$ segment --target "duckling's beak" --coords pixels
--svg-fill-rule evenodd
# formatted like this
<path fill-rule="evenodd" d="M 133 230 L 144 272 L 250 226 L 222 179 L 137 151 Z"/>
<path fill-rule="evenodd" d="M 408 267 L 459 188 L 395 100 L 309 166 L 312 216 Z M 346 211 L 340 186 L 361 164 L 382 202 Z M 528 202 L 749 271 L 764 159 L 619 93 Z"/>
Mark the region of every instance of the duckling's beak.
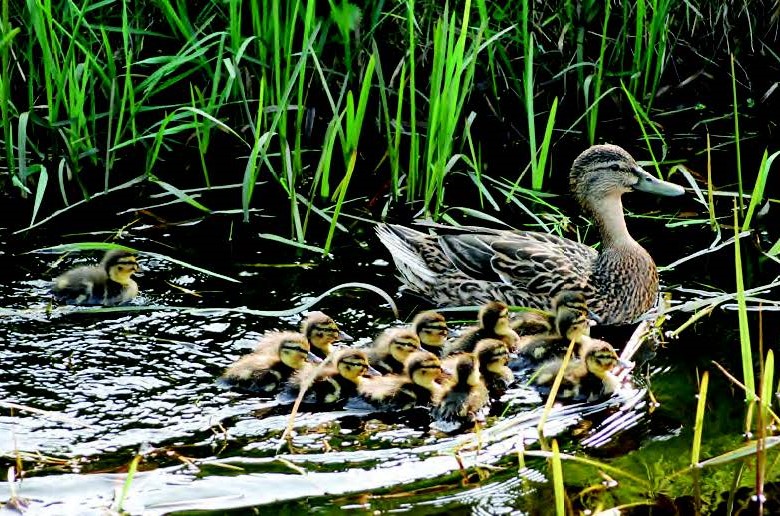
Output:
<path fill-rule="evenodd" d="M 338 340 L 341 341 L 349 342 L 354 341 L 354 338 L 349 335 L 343 331 L 340 330 L 338 336 Z"/>
<path fill-rule="evenodd" d="M 365 373 L 365 376 L 373 377 L 382 376 L 382 372 L 381 374 L 378 370 L 369 365 Z"/>
<path fill-rule="evenodd" d="M 625 369 L 629 369 L 633 368 L 635 364 L 632 362 L 622 359 L 618 358 L 618 363 L 621 367 Z"/>
<path fill-rule="evenodd" d="M 640 167 L 637 167 L 633 172 L 638 176 L 639 180 L 634 186 L 635 190 L 641 191 L 658 195 L 667 196 L 677 196 L 685 194 L 685 190 L 682 186 L 658 179 Z"/>
<path fill-rule="evenodd" d="M 307 355 L 307 359 L 311 362 L 317 364 L 321 363 L 323 360 L 319 357 L 310 351 Z"/>
<path fill-rule="evenodd" d="M 599 324 L 603 322 L 603 319 L 590 309 L 587 309 L 587 312 L 588 318 L 596 324 Z"/>

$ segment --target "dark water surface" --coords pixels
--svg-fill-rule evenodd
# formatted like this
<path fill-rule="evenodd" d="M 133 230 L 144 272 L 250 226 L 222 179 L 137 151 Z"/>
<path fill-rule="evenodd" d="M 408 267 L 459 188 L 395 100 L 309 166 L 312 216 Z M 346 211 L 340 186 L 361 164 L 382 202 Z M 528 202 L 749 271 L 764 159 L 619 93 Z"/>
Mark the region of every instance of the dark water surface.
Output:
<path fill-rule="evenodd" d="M 251 349 L 263 331 L 298 327 L 300 315 L 261 317 L 240 310 L 290 310 L 338 284 L 356 281 L 368 282 L 394 295 L 398 286 L 389 258 L 366 225 L 355 226 L 352 239 L 341 237 L 333 258 L 324 259 L 258 238 L 226 219 L 213 218 L 180 227 L 138 223 L 129 227 L 120 242 L 140 249 L 168 255 L 240 280 L 237 284 L 142 254 L 144 273 L 138 280 L 143 296 L 125 310 L 105 313 L 64 306 L 48 311 L 47 282 L 66 268 L 97 258 L 96 253 L 72 253 L 56 264 L 61 255 L 25 252 L 58 242 L 0 231 L 0 316 L 0 400 L 54 413 L 49 415 L 0 407 L 0 464 L 5 472 L 20 453 L 27 476 L 16 491 L 30 502 L 31 514 L 99 514 L 114 503 L 128 464 L 139 451 L 144 456 L 124 507 L 131 513 L 155 514 L 191 510 L 223 510 L 262 505 L 277 511 L 395 510 L 434 513 L 469 507 L 485 515 L 516 511 L 543 514 L 552 507 L 545 460 L 517 457 L 523 448 L 538 449 L 536 429 L 543 399 L 534 390 L 519 384 L 505 396 L 505 413 L 491 417 L 483 430 L 450 435 L 430 430 L 425 413 L 375 414 L 354 406 L 338 412 L 300 412 L 293 437 L 287 444 L 279 439 L 288 421 L 289 405 L 222 390 L 213 381 L 228 364 Z M 560 434 L 562 451 L 609 461 L 643 478 L 685 466 L 689 456 L 698 373 L 716 358 L 739 376 L 739 349 L 736 316 L 729 300 L 700 322 L 652 351 L 647 345 L 639 353 L 633 384 L 603 403 L 557 407 L 547 423 L 546 434 Z M 732 245 L 665 271 L 662 279 L 674 305 L 713 294 L 734 292 Z M 362 344 L 396 321 L 388 305 L 374 292 L 344 289 L 314 305 L 332 316 Z M 662 266 L 707 247 L 714 236 L 704 224 L 674 227 L 675 239 L 670 243 L 668 221 L 633 217 L 628 224 L 635 235 L 655 235 L 641 239 Z M 716 399 L 703 453 L 714 454 L 739 445 L 743 408 L 740 394 L 713 371 L 710 399 Z M 612 485 L 590 469 L 590 476 L 567 469 L 570 495 L 591 484 L 603 484 L 615 504 L 657 497 L 644 490 L 638 496 L 620 481 Z M 776 264 L 747 260 L 755 272 L 748 287 L 767 283 L 777 276 Z M 409 295 L 397 297 L 403 321 L 429 305 Z M 593 330 L 621 349 L 633 328 Z M 764 312 L 765 341 L 777 336 L 777 312 Z M 665 323 L 664 330 L 674 330 L 692 314 L 678 311 Z M 61 240 L 100 241 L 109 233 L 65 237 Z M 669 486 L 671 497 L 686 494 L 686 486 Z M 455 312 L 449 318 L 471 319 L 475 314 Z M 679 205 L 659 204 L 655 209 L 683 210 Z M 713 479 L 714 493 L 726 490 Z"/>

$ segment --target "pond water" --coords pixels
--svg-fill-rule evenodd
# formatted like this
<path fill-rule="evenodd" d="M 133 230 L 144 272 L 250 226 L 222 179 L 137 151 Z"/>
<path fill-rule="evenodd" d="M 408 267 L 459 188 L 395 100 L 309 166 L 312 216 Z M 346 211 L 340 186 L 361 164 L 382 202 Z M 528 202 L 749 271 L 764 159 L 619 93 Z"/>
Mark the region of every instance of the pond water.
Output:
<path fill-rule="evenodd" d="M 130 307 L 112 312 L 48 305 L 47 282 L 61 271 L 95 257 L 95 253 L 54 254 L 28 251 L 58 242 L 0 230 L 0 311 L 0 399 L 49 413 L 0 407 L 0 466 L 7 468 L 21 456 L 27 476 L 15 491 L 29 503 L 28 514 L 101 513 L 119 497 L 127 466 L 138 452 L 143 456 L 123 507 L 131 513 L 158 514 L 182 511 L 236 509 L 262 505 L 278 511 L 407 510 L 429 514 L 465 508 L 491 514 L 518 510 L 544 514 L 551 500 L 545 459 L 518 456 L 523 449 L 538 449 L 536 430 L 543 400 L 535 390 L 518 384 L 505 396 L 502 413 L 492 416 L 480 431 L 447 434 L 430 429 L 426 413 L 380 414 L 353 407 L 333 412 L 299 412 L 291 441 L 279 441 L 289 419 L 290 405 L 222 390 L 213 381 L 228 364 L 251 349 L 263 331 L 298 327 L 300 314 L 264 317 L 245 310 L 289 310 L 341 283 L 362 281 L 395 294 L 399 285 L 385 251 L 365 225 L 354 231 L 354 241 L 342 240 L 334 258 L 320 260 L 255 236 L 226 230 L 233 223 L 214 217 L 177 226 L 137 222 L 126 229 L 120 242 L 139 249 L 154 250 L 240 280 L 236 284 L 142 253 L 141 297 Z M 689 456 L 698 371 L 715 358 L 735 373 L 740 371 L 736 317 L 729 301 L 679 337 L 640 349 L 633 384 L 602 403 L 559 406 L 549 418 L 545 433 L 559 436 L 563 452 L 615 462 L 643 479 L 684 465 Z M 663 283 L 674 304 L 733 289 L 733 246 L 729 245 L 663 272 Z M 311 308 L 325 311 L 361 344 L 397 321 L 387 303 L 374 292 L 349 288 L 326 297 Z M 662 266 L 707 247 L 714 236 L 703 225 L 676 227 L 676 245 L 665 243 L 666 220 L 633 218 L 628 221 L 634 235 L 656 235 L 642 240 Z M 741 443 L 742 399 L 723 378 L 714 378 L 709 398 L 727 401 L 713 406 L 714 422 L 704 433 L 716 439 L 709 453 Z M 593 484 L 612 492 L 615 503 L 638 500 L 621 496 L 622 483 L 568 469 L 567 484 L 573 492 Z M 403 321 L 430 305 L 416 297 L 396 296 Z M 622 349 L 634 327 L 593 330 Z M 774 264 L 763 264 L 752 279 L 757 286 L 778 275 Z M 776 336 L 777 312 L 764 312 L 765 340 Z M 672 487 L 668 493 L 643 492 L 639 500 L 686 494 L 684 487 Z M 680 310 L 665 323 L 664 330 L 674 330 L 691 315 Z M 75 237 L 82 241 L 99 241 L 111 235 L 95 233 Z M 686 207 L 665 202 L 655 207 L 673 213 Z M 451 319 L 473 319 L 474 313 L 448 313 Z M 711 489 L 718 493 L 727 489 L 713 478 Z M 588 508 L 587 496 L 576 502 Z"/>

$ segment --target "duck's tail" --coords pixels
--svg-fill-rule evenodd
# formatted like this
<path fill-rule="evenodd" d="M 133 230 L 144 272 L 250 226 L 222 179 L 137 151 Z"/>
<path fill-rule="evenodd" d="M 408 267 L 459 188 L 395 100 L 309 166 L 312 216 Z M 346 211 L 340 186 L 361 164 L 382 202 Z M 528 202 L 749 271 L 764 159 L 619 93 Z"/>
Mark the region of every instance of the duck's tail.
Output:
<path fill-rule="evenodd" d="M 409 228 L 392 224 L 379 224 L 376 228 L 376 232 L 380 240 L 388 249 L 400 274 L 400 279 L 413 289 L 420 293 L 426 294 L 430 293 L 437 280 L 437 275 L 426 262 L 424 255 L 427 249 L 435 245 L 431 240 L 431 236 Z"/>

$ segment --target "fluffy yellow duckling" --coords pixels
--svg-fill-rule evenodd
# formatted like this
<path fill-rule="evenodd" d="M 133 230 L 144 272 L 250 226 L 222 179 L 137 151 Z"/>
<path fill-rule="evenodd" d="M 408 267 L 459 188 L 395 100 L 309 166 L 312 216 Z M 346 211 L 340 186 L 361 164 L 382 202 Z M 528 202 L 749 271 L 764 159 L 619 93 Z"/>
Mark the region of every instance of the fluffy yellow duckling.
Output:
<path fill-rule="evenodd" d="M 512 328 L 521 336 L 530 335 L 559 334 L 556 320 L 567 312 L 574 312 L 591 315 L 586 303 L 584 293 L 572 291 L 563 291 L 554 296 L 552 303 L 552 310 L 549 312 L 541 310 L 531 310 L 519 312 L 511 322 Z M 591 316 L 595 318 L 595 313 Z"/>
<path fill-rule="evenodd" d="M 140 270 L 135 254 L 128 251 L 115 249 L 107 252 L 98 266 L 81 266 L 73 269 L 63 274 L 54 280 L 51 289 L 52 294 L 57 301 L 69 304 L 114 306 L 124 304 L 132 300 L 138 294 L 138 286 L 131 276 Z"/>
<path fill-rule="evenodd" d="M 422 349 L 433 353 L 439 356 L 443 355 L 441 354 L 449 332 L 445 317 L 436 311 L 425 311 L 416 315 L 412 322 L 411 327 L 419 337 Z"/>
<path fill-rule="evenodd" d="M 244 391 L 271 395 L 278 391 L 293 374 L 307 363 L 310 347 L 305 335 L 295 332 L 274 332 L 265 336 L 254 352 L 242 357 L 228 367 L 219 380 L 222 385 Z"/>
<path fill-rule="evenodd" d="M 452 373 L 451 377 L 445 380 L 438 398 L 434 399 L 434 408 L 432 412 L 432 419 L 449 422 L 469 422 L 482 418 L 484 409 L 488 408 L 489 400 L 489 394 L 480 373 L 477 358 L 471 353 L 462 353 L 452 357 L 452 361 L 447 361 Z"/>
<path fill-rule="evenodd" d="M 367 352 L 371 366 L 381 373 L 385 374 L 388 373 L 401 374 L 404 369 L 404 364 L 409 355 L 414 352 L 420 350 L 420 340 L 417 335 L 413 330 L 396 328 L 385 331 L 375 340 L 372 346 Z"/>
<path fill-rule="evenodd" d="M 311 346 L 311 350 L 312 354 L 321 359 L 325 359 L 333 350 L 332 343 L 339 341 L 352 341 L 351 337 L 339 329 L 339 328 L 332 318 L 320 311 L 315 311 L 309 313 L 301 323 L 301 331 L 307 338 Z"/>
<path fill-rule="evenodd" d="M 579 356 L 579 347 L 583 338 L 589 336 L 592 321 L 588 317 L 587 312 L 560 305 L 555 318 L 555 331 L 546 334 L 532 335 L 524 335 L 518 339 L 518 354 L 523 358 L 537 363 L 561 354 L 565 353 L 571 341 L 575 341 L 574 355 Z"/>
<path fill-rule="evenodd" d="M 418 351 L 411 354 L 406 360 L 404 374 L 400 375 L 393 374 L 381 377 L 368 378 L 360 384 L 359 391 L 362 397 L 371 403 L 385 409 L 405 410 L 418 406 L 425 406 L 429 404 L 440 396 L 441 386 L 437 380 L 441 377 L 442 367 L 439 358 L 433 353 L 426 351 Z"/>
<path fill-rule="evenodd" d="M 474 353 L 479 363 L 479 369 L 486 387 L 492 400 L 501 397 L 505 392 L 507 388 L 514 380 L 514 376 L 511 370 L 508 366 L 509 354 L 506 344 L 500 340 L 494 339 L 482 339 L 475 347 Z"/>
<path fill-rule="evenodd" d="M 473 352 L 476 345 L 481 339 L 492 338 L 503 341 L 510 351 L 514 351 L 517 345 L 518 337 L 517 333 L 511 328 L 508 315 L 508 307 L 504 302 L 494 301 L 488 303 L 481 308 L 478 316 L 479 326 L 468 328 L 461 336 L 444 346 L 443 356 L 461 352 Z"/>
<path fill-rule="evenodd" d="M 290 383 L 292 392 L 296 393 L 305 383 L 309 384 L 304 400 L 308 403 L 315 403 L 319 405 L 341 405 L 350 398 L 358 394 L 358 390 L 370 368 L 367 354 L 361 350 L 352 348 L 347 348 L 336 352 L 333 364 L 321 369 L 316 364 L 309 364 L 304 367 L 293 376 Z"/>
<path fill-rule="evenodd" d="M 613 394 L 619 387 L 619 381 L 611 372 L 621 361 L 611 344 L 601 340 L 584 337 L 581 349 L 580 357 L 570 361 L 565 370 L 557 395 L 557 399 L 572 399 L 577 398 L 591 401 Z M 555 379 L 562 365 L 562 358 L 556 358 L 542 364 L 537 371 L 535 378 L 535 383 L 540 386 L 551 386 Z"/>

